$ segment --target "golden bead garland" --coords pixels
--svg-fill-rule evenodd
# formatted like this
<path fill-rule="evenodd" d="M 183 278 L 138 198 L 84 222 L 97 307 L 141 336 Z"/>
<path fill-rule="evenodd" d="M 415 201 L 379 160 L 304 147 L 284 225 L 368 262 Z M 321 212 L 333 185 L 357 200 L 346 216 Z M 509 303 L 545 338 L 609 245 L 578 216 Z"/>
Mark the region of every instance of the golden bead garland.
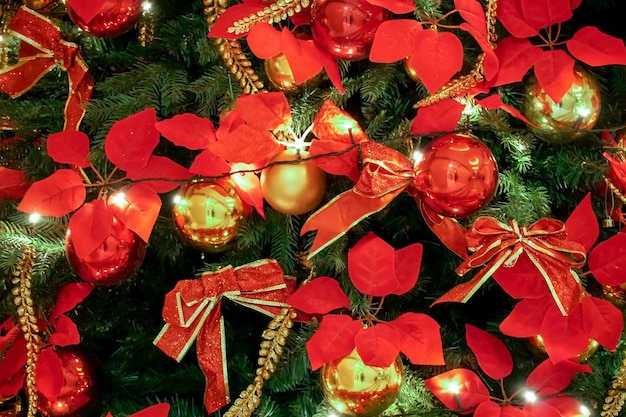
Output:
<path fill-rule="evenodd" d="M 233 33 L 237 35 L 249 32 L 252 26 L 258 23 L 263 22 L 271 24 L 279 22 L 288 18 L 310 6 L 310 0 L 277 0 L 276 2 L 266 7 L 262 10 L 234 22 L 232 26 L 228 28 L 228 33 Z"/>

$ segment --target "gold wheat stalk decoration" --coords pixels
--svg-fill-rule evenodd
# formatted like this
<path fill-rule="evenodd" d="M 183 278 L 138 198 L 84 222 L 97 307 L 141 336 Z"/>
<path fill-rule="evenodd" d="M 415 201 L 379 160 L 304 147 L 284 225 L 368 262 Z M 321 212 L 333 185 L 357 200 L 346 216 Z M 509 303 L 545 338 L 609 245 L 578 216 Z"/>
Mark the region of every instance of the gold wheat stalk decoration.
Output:
<path fill-rule="evenodd" d="M 624 358 L 612 383 L 611 388 L 608 392 L 605 402 L 602 408 L 601 417 L 617 417 L 620 413 L 626 402 L 626 358 Z"/>
<path fill-rule="evenodd" d="M 258 23 L 263 22 L 271 24 L 279 22 L 288 18 L 310 6 L 310 0 L 277 0 L 276 2 L 264 8 L 263 10 L 234 22 L 232 26 L 228 28 L 228 33 L 233 33 L 237 35 L 249 32 L 252 26 Z"/>

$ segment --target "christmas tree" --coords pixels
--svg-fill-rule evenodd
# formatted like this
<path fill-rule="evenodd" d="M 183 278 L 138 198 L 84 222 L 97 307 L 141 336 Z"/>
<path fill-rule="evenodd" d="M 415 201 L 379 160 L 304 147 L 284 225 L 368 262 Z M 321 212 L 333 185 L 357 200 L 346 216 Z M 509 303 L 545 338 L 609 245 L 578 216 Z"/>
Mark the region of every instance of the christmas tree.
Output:
<path fill-rule="evenodd" d="M 0 416 L 290 416 L 447 416 L 462 413 L 483 416 L 618 417 L 626 397 L 626 351 L 622 334 L 626 292 L 626 235 L 621 232 L 626 190 L 626 54 L 623 4 L 612 0 L 210 0 L 181 2 L 172 0 L 2 0 L 0 13 Z"/>

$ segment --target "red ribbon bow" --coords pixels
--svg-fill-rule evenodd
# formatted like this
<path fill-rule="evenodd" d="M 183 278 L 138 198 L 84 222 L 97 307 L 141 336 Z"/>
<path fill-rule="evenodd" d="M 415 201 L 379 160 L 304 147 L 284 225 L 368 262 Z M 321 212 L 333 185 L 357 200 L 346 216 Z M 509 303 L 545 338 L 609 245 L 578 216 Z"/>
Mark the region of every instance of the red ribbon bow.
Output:
<path fill-rule="evenodd" d="M 568 240 L 564 222 L 553 219 L 541 219 L 528 227 L 524 226 L 520 227 L 514 219 L 507 224 L 490 217 L 481 217 L 476 220 L 466 236 L 468 249 L 473 252 L 455 271 L 461 276 L 474 268 L 485 266 L 469 281 L 457 286 L 436 300 L 434 304 L 442 302 L 467 302 L 471 297 L 489 278 L 500 266 L 513 267 L 521 254 L 525 253 L 545 280 L 557 306 L 563 315 L 567 315 L 580 301 L 581 293 L 581 283 L 573 268 L 583 267 L 586 259 L 586 250 L 581 244 Z"/>
<path fill-rule="evenodd" d="M 13 18 L 10 25 L 10 31 L 21 40 L 18 64 L 0 70 L 0 90 L 15 98 L 32 88 L 37 81 L 59 64 L 67 71 L 69 80 L 69 94 L 65 107 L 65 130 L 77 130 L 85 112 L 84 105 L 91 97 L 93 86 L 93 82 L 88 73 L 88 67 L 80 55 L 77 44 L 62 40 L 60 30 L 47 18 L 22 5 Z"/>
<path fill-rule="evenodd" d="M 206 378 L 205 407 L 210 414 L 230 402 L 225 355 L 224 322 L 220 307 L 220 303 L 224 297 L 272 317 L 288 306 L 285 301 L 295 288 L 295 280 L 286 279 L 282 270 L 275 260 L 266 259 L 235 268 L 228 266 L 213 272 L 203 274 L 199 279 L 179 281 L 173 290 L 166 294 L 162 315 L 166 323 L 153 342 L 160 349 L 169 356 L 178 361 L 182 359 L 197 338 L 197 355 L 199 364 Z"/>
<path fill-rule="evenodd" d="M 342 236 L 355 225 L 365 218 L 383 209 L 395 198 L 405 190 L 415 198 L 416 191 L 413 185 L 414 177 L 413 163 L 404 155 L 388 147 L 372 141 L 364 141 L 360 143 L 363 168 L 359 179 L 353 188 L 339 195 L 319 209 L 308 218 L 301 231 L 301 235 L 313 230 L 318 230 L 308 257 L 310 258 Z M 461 257 L 465 257 L 464 229 L 452 219 L 439 216 L 418 202 L 420 208 L 428 225 L 447 246 Z"/>

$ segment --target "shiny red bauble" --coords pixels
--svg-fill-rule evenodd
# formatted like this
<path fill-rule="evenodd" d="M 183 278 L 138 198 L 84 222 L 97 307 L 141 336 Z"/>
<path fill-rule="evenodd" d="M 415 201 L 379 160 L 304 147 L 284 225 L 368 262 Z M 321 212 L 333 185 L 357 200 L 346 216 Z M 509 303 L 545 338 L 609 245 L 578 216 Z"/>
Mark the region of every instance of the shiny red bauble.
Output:
<path fill-rule="evenodd" d="M 39 393 L 37 403 L 37 409 L 41 415 L 52 417 L 70 417 L 79 415 L 95 403 L 99 396 L 97 379 L 99 370 L 90 354 L 79 345 L 57 348 L 56 353 L 61 361 L 61 367 L 63 378 L 63 384 L 60 392 L 56 398 L 50 399 Z"/>
<path fill-rule="evenodd" d="M 65 251 L 68 262 L 75 273 L 84 280 L 98 286 L 111 286 L 119 284 L 127 280 L 138 270 L 142 263 L 146 252 L 146 244 L 136 233 L 124 226 L 118 218 L 114 216 L 110 234 L 99 247 L 98 247 L 85 258 L 78 258 L 69 228 L 66 234 L 65 241 Z"/>
<path fill-rule="evenodd" d="M 498 175 L 498 168 L 494 156 L 486 145 L 477 139 L 463 134 L 448 134 L 437 139 L 424 149 L 422 159 L 415 165 L 415 184 L 421 199 L 425 205 L 440 215 L 457 218 L 466 217 L 476 212 L 488 204 L 496 190 Z"/>
<path fill-rule="evenodd" d="M 94 0 L 66 0 L 67 14 L 74 23 L 84 31 L 95 36 L 104 37 L 113 37 L 118 36 L 132 29 L 142 15 L 141 0 L 98 0 L 99 7 L 94 6 Z"/>
<path fill-rule="evenodd" d="M 314 0 L 311 7 L 311 24 L 312 34 L 315 42 L 334 57 L 338 59 L 355 61 L 367 58 L 373 42 L 375 32 L 379 25 L 389 18 L 389 12 L 384 8 L 372 5 L 365 0 Z"/>

